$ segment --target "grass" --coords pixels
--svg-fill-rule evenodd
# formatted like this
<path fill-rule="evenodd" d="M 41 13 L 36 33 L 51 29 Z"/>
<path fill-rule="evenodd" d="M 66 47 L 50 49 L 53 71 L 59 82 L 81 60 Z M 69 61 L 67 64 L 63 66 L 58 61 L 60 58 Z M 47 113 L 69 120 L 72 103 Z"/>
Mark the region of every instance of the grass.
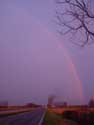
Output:
<path fill-rule="evenodd" d="M 55 113 L 48 111 L 47 111 L 45 116 L 44 119 L 43 125 L 61 125 L 63 121 L 61 116 Z"/>
<path fill-rule="evenodd" d="M 47 111 L 45 117 L 44 118 L 43 125 L 62 125 L 66 124 L 67 125 L 67 124 L 72 125 L 77 125 L 75 122 L 70 120 L 65 119 L 64 120 L 60 114 L 57 114 L 53 112 Z"/>

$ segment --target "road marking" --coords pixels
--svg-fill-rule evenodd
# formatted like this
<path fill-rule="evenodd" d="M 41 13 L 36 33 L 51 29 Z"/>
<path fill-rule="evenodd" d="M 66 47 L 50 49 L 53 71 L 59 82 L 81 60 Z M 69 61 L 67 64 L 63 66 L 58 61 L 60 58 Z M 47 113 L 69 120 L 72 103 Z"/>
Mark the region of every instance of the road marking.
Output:
<path fill-rule="evenodd" d="M 46 113 L 46 111 L 45 111 L 42 116 L 40 120 L 38 125 L 42 125 L 43 120 Z"/>

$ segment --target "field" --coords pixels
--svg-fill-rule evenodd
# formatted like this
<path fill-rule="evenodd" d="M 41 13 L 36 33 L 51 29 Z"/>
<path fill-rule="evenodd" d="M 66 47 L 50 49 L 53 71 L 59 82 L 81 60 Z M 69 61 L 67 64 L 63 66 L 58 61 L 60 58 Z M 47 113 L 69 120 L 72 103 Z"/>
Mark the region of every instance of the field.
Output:
<path fill-rule="evenodd" d="M 54 112 L 60 114 L 61 114 L 65 111 L 72 111 L 85 112 L 94 112 L 94 108 L 86 108 L 88 107 L 84 108 L 86 107 L 76 106 L 66 106 L 68 107 L 56 108 L 48 108 L 49 111 Z"/>
<path fill-rule="evenodd" d="M 44 119 L 43 125 L 64 125 L 64 124 L 68 125 L 66 124 L 71 125 L 79 125 L 77 123 L 71 120 L 65 119 L 63 119 L 61 115 L 50 111 L 47 111 L 47 112 Z"/>
<path fill-rule="evenodd" d="M 63 107 L 61 108 L 50 108 L 47 110 L 51 113 L 54 113 L 59 115 L 59 117 L 60 115 L 63 120 L 67 119 L 67 123 L 68 121 L 68 120 L 73 122 L 74 121 L 73 125 L 74 123 L 78 124 L 77 123 L 80 125 L 94 125 L 94 108 L 84 107 Z M 64 120 L 63 123 L 65 123 Z"/>

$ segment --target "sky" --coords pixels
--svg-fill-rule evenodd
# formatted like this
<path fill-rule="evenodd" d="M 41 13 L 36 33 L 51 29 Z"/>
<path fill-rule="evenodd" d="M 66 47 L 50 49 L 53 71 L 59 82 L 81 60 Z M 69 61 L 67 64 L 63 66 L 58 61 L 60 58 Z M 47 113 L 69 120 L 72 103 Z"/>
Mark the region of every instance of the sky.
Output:
<path fill-rule="evenodd" d="M 0 101 L 8 101 L 10 105 L 22 105 L 29 102 L 32 102 L 40 104 L 47 104 L 47 100 L 49 95 L 56 95 L 55 101 L 66 101 L 70 104 L 87 104 L 90 99 L 94 97 L 94 93 L 93 91 L 94 85 L 93 80 L 94 82 L 94 54 L 93 56 L 94 50 L 94 45 L 88 46 L 81 48 L 75 45 L 73 45 L 67 37 L 62 37 L 57 31 L 57 27 L 55 23 L 55 14 L 56 6 L 54 0 L 14 0 L 0 0 Z"/>

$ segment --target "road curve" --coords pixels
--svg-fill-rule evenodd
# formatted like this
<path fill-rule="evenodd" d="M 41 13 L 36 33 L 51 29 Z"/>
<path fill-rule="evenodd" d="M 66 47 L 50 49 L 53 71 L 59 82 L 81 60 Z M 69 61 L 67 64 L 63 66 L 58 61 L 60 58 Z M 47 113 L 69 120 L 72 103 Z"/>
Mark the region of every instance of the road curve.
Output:
<path fill-rule="evenodd" d="M 19 114 L 12 116 L 8 116 L 4 118 L 0 118 L 0 125 L 39 125 L 40 121 L 43 116 L 45 112 L 45 109 L 41 108 L 38 108 L 32 111 Z"/>

